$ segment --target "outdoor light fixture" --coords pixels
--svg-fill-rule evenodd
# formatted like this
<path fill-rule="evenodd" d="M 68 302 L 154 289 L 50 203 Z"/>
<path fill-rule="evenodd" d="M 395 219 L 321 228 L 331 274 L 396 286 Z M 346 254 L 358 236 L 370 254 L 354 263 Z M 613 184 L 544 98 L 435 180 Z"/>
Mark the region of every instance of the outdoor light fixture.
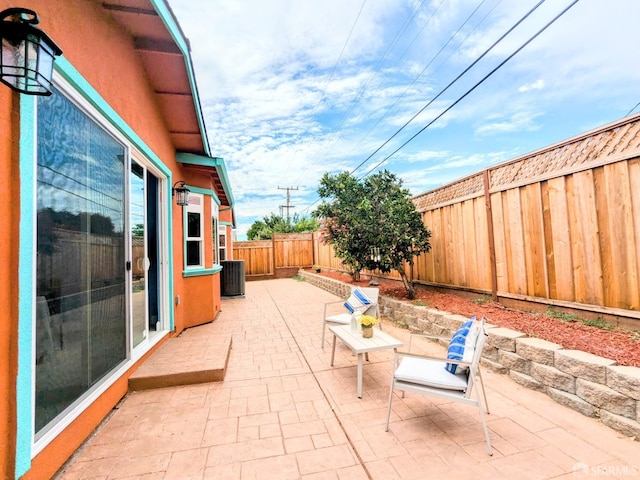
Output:
<path fill-rule="evenodd" d="M 190 190 L 184 186 L 186 182 L 182 181 L 177 181 L 173 186 L 172 190 L 172 194 L 176 199 L 176 204 L 179 206 L 187 206 L 189 202 L 189 194 Z"/>
<path fill-rule="evenodd" d="M 2 53 L 0 61 L 0 81 L 16 91 L 27 94 L 49 96 L 52 92 L 52 86 L 51 79 L 55 57 L 61 55 L 62 51 L 49 37 L 46 33 L 33 26 L 39 23 L 39 19 L 35 11 L 23 8 L 10 8 L 0 12 L 0 35 L 2 39 Z"/>

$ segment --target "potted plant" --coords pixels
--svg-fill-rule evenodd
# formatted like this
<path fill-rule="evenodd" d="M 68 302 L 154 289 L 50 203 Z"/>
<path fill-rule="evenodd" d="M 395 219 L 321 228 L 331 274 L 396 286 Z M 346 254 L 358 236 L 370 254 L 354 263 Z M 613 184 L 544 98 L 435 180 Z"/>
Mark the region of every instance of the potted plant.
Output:
<path fill-rule="evenodd" d="M 371 338 L 373 335 L 373 326 L 378 323 L 378 319 L 373 316 L 364 314 L 359 317 L 359 321 L 362 328 L 362 334 L 364 338 Z"/>

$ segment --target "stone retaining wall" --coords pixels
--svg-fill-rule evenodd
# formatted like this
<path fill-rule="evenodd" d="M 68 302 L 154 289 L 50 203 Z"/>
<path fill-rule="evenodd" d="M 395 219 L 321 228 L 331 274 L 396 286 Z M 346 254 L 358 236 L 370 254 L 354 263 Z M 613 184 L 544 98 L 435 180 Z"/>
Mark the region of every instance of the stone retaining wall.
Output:
<path fill-rule="evenodd" d="M 484 348 L 482 362 L 484 366 L 498 373 L 506 374 L 515 382 L 525 387 L 545 393 L 559 403 L 590 417 L 599 418 L 605 425 L 630 437 L 640 438 L 640 367 L 618 366 L 615 361 L 576 350 L 566 350 L 560 345 L 537 338 L 527 337 L 524 333 L 487 324 L 488 338 Z M 401 326 L 406 326 L 410 331 L 439 336 L 451 336 L 467 318 L 465 317 L 381 296 L 379 300 L 381 315 Z M 347 298 L 350 292 L 349 284 L 301 270 L 298 275 L 308 282 L 343 298 Z"/>

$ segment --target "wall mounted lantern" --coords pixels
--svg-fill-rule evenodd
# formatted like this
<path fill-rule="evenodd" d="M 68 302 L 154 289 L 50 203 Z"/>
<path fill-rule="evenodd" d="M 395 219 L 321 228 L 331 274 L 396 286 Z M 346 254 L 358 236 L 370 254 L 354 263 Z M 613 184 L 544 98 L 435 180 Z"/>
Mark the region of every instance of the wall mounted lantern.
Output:
<path fill-rule="evenodd" d="M 0 12 L 0 35 L 2 39 L 2 53 L 0 61 L 0 81 L 16 91 L 27 94 L 49 96 L 52 92 L 52 86 L 51 79 L 55 57 L 61 55 L 62 51 L 49 37 L 46 33 L 34 26 L 40 22 L 36 12 L 22 8 L 10 8 Z"/>
<path fill-rule="evenodd" d="M 179 206 L 187 206 L 189 203 L 189 194 L 190 190 L 184 186 L 186 182 L 182 181 L 178 181 L 173 185 L 172 192 L 172 196 L 176 198 L 176 204 Z"/>

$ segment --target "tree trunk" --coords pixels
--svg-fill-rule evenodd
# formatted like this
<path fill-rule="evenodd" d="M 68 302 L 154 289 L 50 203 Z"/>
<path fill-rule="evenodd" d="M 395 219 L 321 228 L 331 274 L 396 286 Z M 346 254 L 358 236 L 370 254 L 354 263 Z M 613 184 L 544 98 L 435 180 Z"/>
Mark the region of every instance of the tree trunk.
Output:
<path fill-rule="evenodd" d="M 415 297 L 415 290 L 412 282 L 408 279 L 403 265 L 398 265 L 397 270 L 401 277 L 402 282 L 406 290 L 408 299 L 413 300 Z"/>

